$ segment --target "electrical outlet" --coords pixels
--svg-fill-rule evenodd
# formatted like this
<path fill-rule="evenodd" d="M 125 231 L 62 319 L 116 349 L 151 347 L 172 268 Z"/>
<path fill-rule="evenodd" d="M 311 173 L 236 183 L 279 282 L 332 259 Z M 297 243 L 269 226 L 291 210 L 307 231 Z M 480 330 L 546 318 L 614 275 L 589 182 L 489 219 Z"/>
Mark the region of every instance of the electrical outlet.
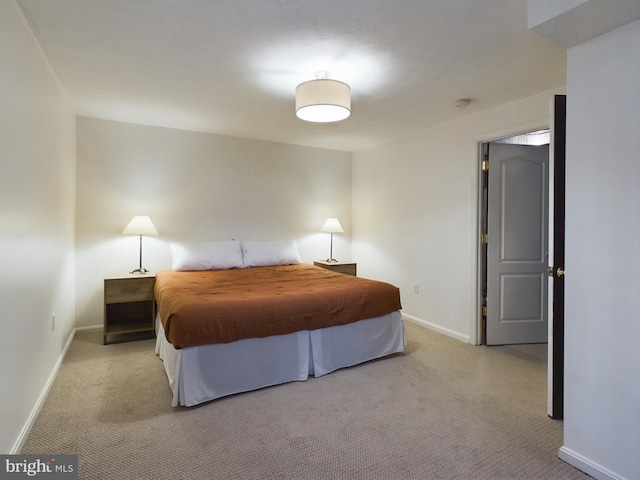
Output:
<path fill-rule="evenodd" d="M 55 317 L 56 317 L 55 313 L 53 313 L 51 319 L 51 331 L 53 332 L 55 329 Z"/>
<path fill-rule="evenodd" d="M 419 283 L 414 283 L 413 286 L 413 292 L 414 294 L 418 294 L 419 292 Z"/>

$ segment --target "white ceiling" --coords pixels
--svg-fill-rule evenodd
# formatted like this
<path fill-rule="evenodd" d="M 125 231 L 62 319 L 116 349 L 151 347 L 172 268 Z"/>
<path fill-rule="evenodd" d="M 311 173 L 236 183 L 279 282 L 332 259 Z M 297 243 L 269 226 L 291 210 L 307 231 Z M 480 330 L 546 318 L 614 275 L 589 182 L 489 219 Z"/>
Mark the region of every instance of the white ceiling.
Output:
<path fill-rule="evenodd" d="M 565 84 L 565 49 L 527 29 L 527 0 L 16 0 L 78 115 L 350 151 L 357 151 L 394 138 Z M 310 124 L 294 117 L 295 85 L 311 79 L 323 69 L 352 87 L 352 117 L 334 124 Z M 454 107 L 456 99 L 469 98 L 473 101 L 465 110 Z"/>

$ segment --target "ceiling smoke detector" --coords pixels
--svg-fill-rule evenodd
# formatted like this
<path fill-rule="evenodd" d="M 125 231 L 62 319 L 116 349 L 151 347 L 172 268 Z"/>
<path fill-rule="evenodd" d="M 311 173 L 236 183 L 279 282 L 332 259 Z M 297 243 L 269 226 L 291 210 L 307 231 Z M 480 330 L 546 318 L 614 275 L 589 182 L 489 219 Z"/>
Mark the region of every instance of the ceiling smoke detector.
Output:
<path fill-rule="evenodd" d="M 455 101 L 454 105 L 455 107 L 460 109 L 465 108 L 469 106 L 471 102 L 471 100 L 467 98 L 463 98 L 465 99 L 460 99 Z"/>

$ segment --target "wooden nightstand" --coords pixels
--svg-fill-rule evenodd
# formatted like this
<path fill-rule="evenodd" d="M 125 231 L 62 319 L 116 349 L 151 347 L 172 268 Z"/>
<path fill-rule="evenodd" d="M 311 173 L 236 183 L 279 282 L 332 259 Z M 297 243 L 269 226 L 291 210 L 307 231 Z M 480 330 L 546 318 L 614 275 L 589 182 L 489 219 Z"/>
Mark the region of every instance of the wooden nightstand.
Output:
<path fill-rule="evenodd" d="M 104 278 L 104 307 L 103 344 L 114 343 L 145 338 L 153 338 L 155 334 L 155 305 L 154 294 L 155 274 L 133 274 L 111 275 Z"/>
<path fill-rule="evenodd" d="M 354 276 L 356 276 L 356 263 L 348 262 L 336 262 L 318 261 L 314 261 L 314 265 L 336 272 Z"/>

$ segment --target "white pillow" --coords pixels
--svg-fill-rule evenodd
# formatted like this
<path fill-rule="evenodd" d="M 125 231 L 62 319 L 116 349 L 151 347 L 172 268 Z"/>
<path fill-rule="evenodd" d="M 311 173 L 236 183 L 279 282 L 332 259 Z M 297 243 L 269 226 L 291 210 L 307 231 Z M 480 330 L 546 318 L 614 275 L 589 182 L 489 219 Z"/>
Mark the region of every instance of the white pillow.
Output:
<path fill-rule="evenodd" d="M 175 243 L 171 243 L 170 248 L 172 260 L 172 271 L 179 271 L 208 270 L 239 268 L 243 268 L 242 254 L 240 243 L 234 239 L 229 241 L 207 242 Z"/>
<path fill-rule="evenodd" d="M 284 265 L 297 264 L 301 263 L 301 258 L 299 254 L 296 242 L 292 241 L 241 241 L 242 249 L 244 267 Z"/>

